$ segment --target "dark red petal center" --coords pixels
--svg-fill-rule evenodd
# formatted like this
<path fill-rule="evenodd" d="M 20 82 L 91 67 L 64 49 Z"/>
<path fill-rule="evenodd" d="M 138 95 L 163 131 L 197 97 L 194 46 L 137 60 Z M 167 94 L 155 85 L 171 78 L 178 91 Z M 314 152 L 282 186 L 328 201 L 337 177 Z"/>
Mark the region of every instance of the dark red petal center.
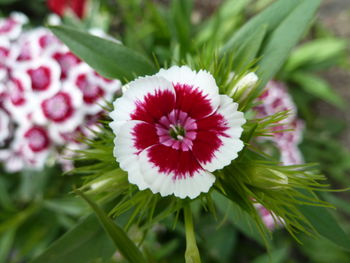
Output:
<path fill-rule="evenodd" d="M 30 69 L 27 71 L 31 79 L 32 83 L 32 89 L 35 91 L 43 91 L 47 90 L 50 84 L 51 80 L 51 72 L 49 68 L 45 66 L 41 66 L 35 69 Z"/>
<path fill-rule="evenodd" d="M 84 74 L 80 74 L 77 78 L 76 80 L 76 84 L 83 94 L 83 99 L 85 103 L 90 104 L 95 103 L 99 98 L 103 97 L 105 93 L 103 89 L 100 86 L 90 82 L 88 79 L 88 76 Z"/>
<path fill-rule="evenodd" d="M 42 110 L 45 116 L 49 119 L 55 122 L 62 122 L 66 120 L 70 117 L 71 117 L 74 111 L 73 105 L 72 104 L 72 100 L 69 94 L 65 92 L 60 92 L 58 93 L 52 97 L 43 101 L 41 107 L 42 105 Z"/>
<path fill-rule="evenodd" d="M 40 127 L 31 127 L 23 136 L 27 139 L 29 148 L 34 152 L 39 152 L 44 150 L 48 148 L 50 144 L 49 136 L 48 136 L 47 132 L 44 128 Z"/>
<path fill-rule="evenodd" d="M 54 54 L 53 57 L 59 64 L 61 68 L 61 78 L 63 79 L 67 78 L 67 76 L 69 72 L 70 69 L 79 63 L 80 63 L 80 59 L 70 52 L 68 52 L 62 53 L 58 52 Z"/>

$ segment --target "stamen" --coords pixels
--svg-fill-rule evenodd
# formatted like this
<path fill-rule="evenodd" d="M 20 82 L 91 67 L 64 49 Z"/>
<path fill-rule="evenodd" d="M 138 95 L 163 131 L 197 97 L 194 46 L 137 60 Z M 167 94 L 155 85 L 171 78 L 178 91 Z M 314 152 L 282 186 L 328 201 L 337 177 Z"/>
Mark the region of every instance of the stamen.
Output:
<path fill-rule="evenodd" d="M 180 125 L 174 125 L 173 124 L 169 125 L 170 129 L 169 130 L 169 134 L 173 139 L 178 140 L 183 140 L 186 132 L 184 128 Z"/>
<path fill-rule="evenodd" d="M 183 140 L 185 138 L 183 136 L 179 135 L 177 135 L 177 139 L 179 140 Z"/>

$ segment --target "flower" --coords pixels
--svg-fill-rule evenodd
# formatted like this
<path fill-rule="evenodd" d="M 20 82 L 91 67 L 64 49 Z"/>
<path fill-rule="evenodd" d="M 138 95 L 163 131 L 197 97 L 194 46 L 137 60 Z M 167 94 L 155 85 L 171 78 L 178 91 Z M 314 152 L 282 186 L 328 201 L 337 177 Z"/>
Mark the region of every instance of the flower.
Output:
<path fill-rule="evenodd" d="M 256 86 L 256 85 L 258 81 L 258 76 L 253 72 L 249 72 L 240 79 L 232 89 L 230 93 L 230 96 L 232 96 L 237 94 L 243 99 L 247 97 L 251 91 L 254 86 Z M 232 72 L 230 75 L 231 78 L 234 78 L 235 76 L 236 75 Z"/>
<path fill-rule="evenodd" d="M 67 10 L 70 10 L 74 12 L 79 18 L 83 18 L 84 17 L 86 13 L 86 9 L 87 1 L 85 0 L 48 0 L 47 3 L 48 7 L 55 13 L 61 16 L 64 15 Z"/>
<path fill-rule="evenodd" d="M 281 217 L 277 217 L 272 211 L 270 211 L 264 207 L 264 206 L 259 203 L 254 203 L 254 205 L 258 212 L 261 217 L 262 220 L 266 227 L 270 230 L 272 230 L 279 226 L 282 226 L 284 222 L 282 218 Z"/>
<path fill-rule="evenodd" d="M 14 12 L 12 13 L 11 13 L 9 17 L 4 19 L 0 19 L 0 36 L 5 37 L 6 37 L 12 40 L 17 38 L 20 34 L 22 29 L 23 24 L 27 23 L 28 21 L 27 17 L 20 13 Z"/>
<path fill-rule="evenodd" d="M 238 155 L 243 146 L 240 136 L 243 130 L 242 126 L 245 122 L 243 113 L 237 110 L 238 106 L 231 98 L 225 95 L 219 95 L 215 80 L 209 72 L 202 70 L 196 72 L 185 66 L 174 66 L 166 70 L 162 69 L 156 75 L 139 78 L 131 82 L 123 95 L 114 102 L 114 110 L 110 114 L 112 121 L 110 125 L 116 136 L 114 154 L 121 168 L 128 172 L 129 182 L 137 185 L 140 190 L 149 189 L 154 193 L 159 193 L 163 196 L 174 195 L 181 198 L 194 198 L 203 192 L 208 192 L 215 181 L 215 176 L 211 173 L 230 164 Z"/>
<path fill-rule="evenodd" d="M 282 83 L 275 81 L 270 81 L 267 85 L 265 90 L 258 100 L 262 103 L 254 108 L 257 114 L 257 118 L 263 118 L 282 111 L 289 111 L 288 117 L 279 125 L 273 128 L 274 132 L 272 137 L 267 137 L 262 140 L 271 140 L 279 148 L 281 162 L 285 165 L 295 165 L 303 163 L 303 158 L 298 146 L 302 138 L 302 132 L 304 128 L 304 124 L 303 121 L 297 118 L 297 111 L 294 103 L 286 88 Z"/>

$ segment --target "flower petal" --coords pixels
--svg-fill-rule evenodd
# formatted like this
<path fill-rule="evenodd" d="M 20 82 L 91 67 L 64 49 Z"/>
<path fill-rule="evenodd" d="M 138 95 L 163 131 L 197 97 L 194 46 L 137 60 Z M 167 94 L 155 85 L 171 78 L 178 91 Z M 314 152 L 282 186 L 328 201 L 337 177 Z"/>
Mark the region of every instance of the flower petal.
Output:
<path fill-rule="evenodd" d="M 161 117 L 165 113 L 169 113 L 172 109 L 175 102 L 175 92 L 170 82 L 164 79 L 164 78 L 152 76 L 153 77 L 147 77 L 139 78 L 128 84 L 129 88 L 125 92 L 122 97 L 117 99 L 114 103 L 114 110 L 109 114 L 113 120 L 110 125 L 112 129 L 116 131 L 124 123 L 129 120 L 140 120 L 148 122 L 152 122 L 156 119 Z"/>
<path fill-rule="evenodd" d="M 135 135 L 135 132 L 137 136 L 139 132 L 146 131 L 150 132 L 151 130 L 148 124 L 140 121 L 132 121 L 127 122 L 122 126 L 113 142 L 117 147 L 114 148 L 114 155 L 119 163 L 120 168 L 128 172 L 128 176 L 129 182 L 138 186 L 140 190 L 144 190 L 148 187 L 143 178 L 140 171 L 140 164 L 139 155 L 140 149 L 146 148 L 152 145 L 152 139 L 149 133 L 143 135 L 145 139 L 144 141 L 140 141 Z M 145 142 L 149 142 L 150 145 L 146 145 Z"/>
<path fill-rule="evenodd" d="M 187 66 L 183 66 L 179 67 L 177 66 L 173 66 L 168 69 L 161 69 L 155 76 L 161 76 L 165 78 L 176 86 L 176 84 L 185 85 L 189 87 L 192 86 L 192 89 L 197 90 L 198 88 L 198 93 L 207 99 L 211 98 L 210 99 L 210 104 L 212 109 L 209 113 L 205 114 L 208 115 L 216 110 L 220 102 L 219 91 L 217 86 L 215 80 L 211 74 L 206 71 L 202 70 L 198 72 L 192 70 Z M 196 101 L 192 100 L 192 104 Z"/>
<path fill-rule="evenodd" d="M 164 167 L 161 168 L 152 162 L 152 151 L 162 152 L 162 150 L 166 151 L 163 146 L 158 147 L 154 146 L 145 150 L 140 154 L 141 172 L 145 182 L 149 185 L 150 190 L 154 193 L 159 193 L 163 196 L 167 196 L 173 194 L 178 197 L 183 198 L 188 197 L 192 199 L 197 197 L 201 192 L 208 192 L 215 181 L 215 176 L 199 167 L 199 168 L 192 172 L 193 173 L 182 174 L 182 176 L 178 176 L 175 171 L 170 169 L 170 167 L 184 165 L 179 161 L 172 161 L 172 164 L 169 163 L 169 167 L 166 172 Z M 183 156 L 187 156 L 188 152 L 181 152 L 186 154 Z M 164 159 L 169 156 L 164 155 Z M 169 148 L 170 152 L 173 149 Z"/>
<path fill-rule="evenodd" d="M 226 166 L 238 156 L 238 152 L 244 147 L 243 142 L 239 139 L 243 130 L 241 126 L 245 123 L 244 114 L 238 111 L 237 110 L 238 104 L 234 103 L 231 98 L 225 95 L 220 95 L 221 103 L 216 113 L 209 117 L 198 122 L 197 123 L 199 131 L 198 131 L 196 140 L 193 143 L 193 153 L 203 168 L 211 172 Z"/>

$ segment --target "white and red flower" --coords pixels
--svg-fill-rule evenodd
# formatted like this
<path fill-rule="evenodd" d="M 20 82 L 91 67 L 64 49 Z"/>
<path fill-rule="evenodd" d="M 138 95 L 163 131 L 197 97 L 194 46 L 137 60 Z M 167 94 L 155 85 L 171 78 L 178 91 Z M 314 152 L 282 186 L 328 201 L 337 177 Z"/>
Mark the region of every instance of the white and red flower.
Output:
<path fill-rule="evenodd" d="M 208 192 L 215 181 L 215 176 L 211 173 L 229 164 L 238 156 L 238 152 L 244 147 L 240 137 L 245 120 L 242 112 L 237 111 L 238 104 L 233 102 L 228 96 L 219 94 L 215 80 L 210 73 L 202 70 L 198 72 L 193 71 L 187 66 L 174 66 L 166 70 L 162 69 L 156 75 L 139 78 L 128 84 L 128 88 L 122 96 L 114 102 L 114 110 L 110 115 L 113 120 L 110 125 L 116 135 L 114 154 L 122 169 L 128 172 L 128 176 L 130 183 L 136 184 L 141 190 L 149 188 L 153 193 L 159 193 L 163 196 L 172 195 L 182 198 L 194 198 L 203 192 Z"/>
<path fill-rule="evenodd" d="M 20 13 L 14 12 L 8 18 L 0 19 L 0 36 L 8 38 L 10 40 L 16 39 L 20 34 L 22 30 L 22 26 L 26 23 L 27 23 L 28 19 L 26 16 Z"/>
<path fill-rule="evenodd" d="M 106 100 L 111 100 L 114 95 L 119 91 L 121 84 L 120 80 L 111 80 L 104 78 L 91 69 L 87 64 L 80 64 L 72 70 L 70 76 L 68 80 L 74 85 L 78 87 L 83 96 L 83 101 L 86 107 L 84 107 L 86 114 L 98 114 L 101 110 L 101 106 L 104 106 Z"/>

